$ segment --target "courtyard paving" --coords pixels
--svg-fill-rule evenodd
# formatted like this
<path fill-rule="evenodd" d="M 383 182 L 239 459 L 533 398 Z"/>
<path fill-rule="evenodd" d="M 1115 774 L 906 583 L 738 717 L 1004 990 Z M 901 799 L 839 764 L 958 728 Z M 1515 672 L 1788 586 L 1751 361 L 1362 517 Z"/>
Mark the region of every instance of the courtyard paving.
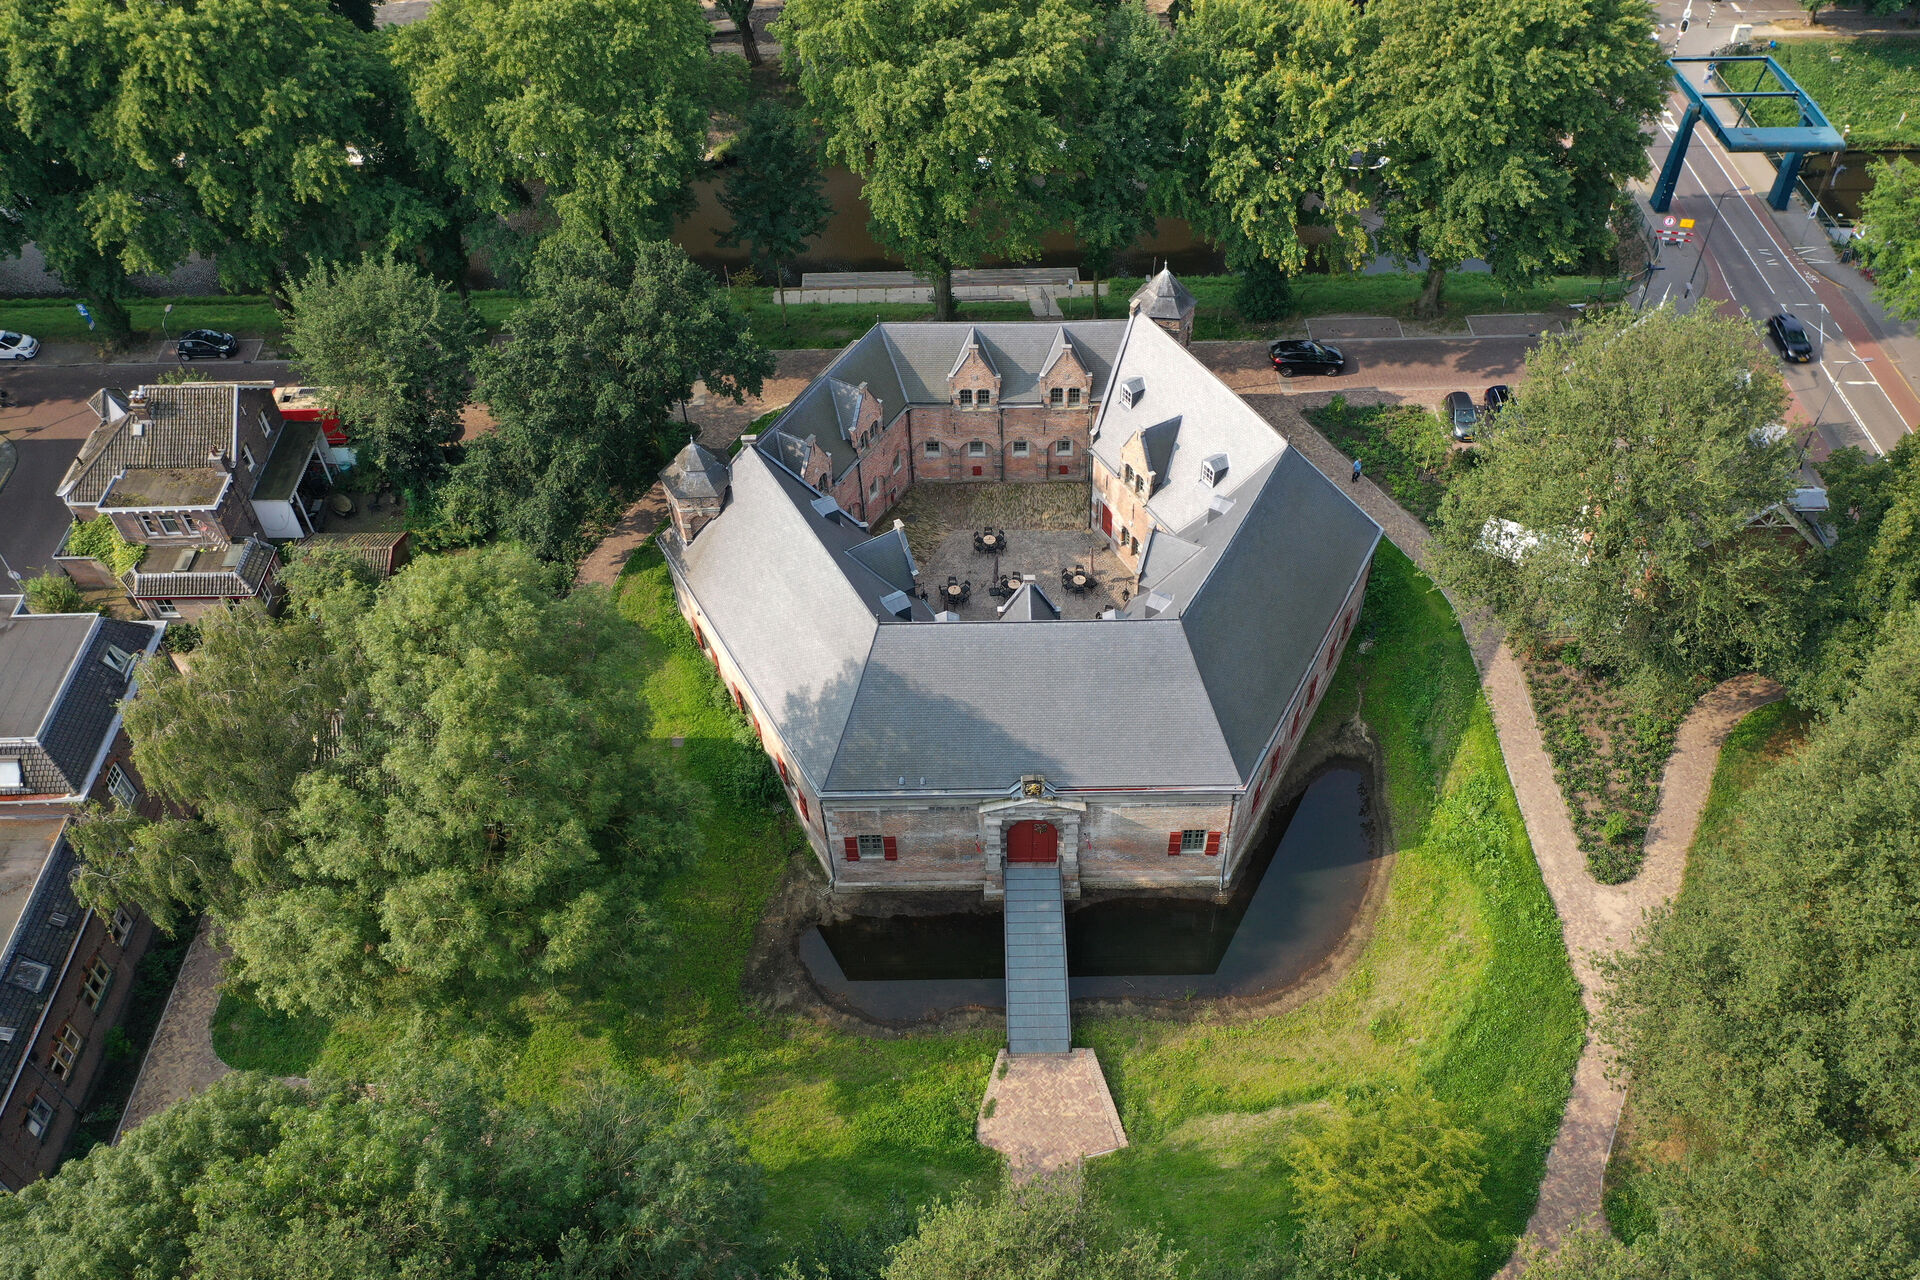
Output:
<path fill-rule="evenodd" d="M 1005 528 L 1007 554 L 985 554 L 975 549 L 972 528 L 952 530 L 942 538 L 935 553 L 918 567 L 930 604 L 957 613 L 964 620 L 993 620 L 1006 601 L 989 593 L 996 582 L 1014 578 L 1033 581 L 1067 620 L 1094 620 L 1104 611 L 1126 603 L 1131 579 L 1121 562 L 1106 546 L 1103 538 L 1091 529 L 1070 531 Z M 971 583 L 972 592 L 966 604 L 941 600 L 941 590 L 951 578 Z M 1061 574 L 1077 566 L 1090 569 L 1090 586 L 1080 591 L 1067 590 Z"/>
<path fill-rule="evenodd" d="M 215 1053 L 211 1038 L 211 1020 L 218 1006 L 225 955 L 210 939 L 210 920 L 203 919 L 185 958 L 145 1057 L 114 1140 L 173 1103 L 199 1093 L 232 1070 Z"/>

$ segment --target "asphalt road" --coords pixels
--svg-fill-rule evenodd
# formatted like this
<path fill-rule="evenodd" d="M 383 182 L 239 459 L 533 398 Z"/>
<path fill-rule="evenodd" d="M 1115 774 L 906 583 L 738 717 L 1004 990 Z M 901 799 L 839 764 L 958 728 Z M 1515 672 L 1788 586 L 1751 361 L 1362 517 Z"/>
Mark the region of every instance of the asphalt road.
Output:
<path fill-rule="evenodd" d="M 0 489 L 0 555 L 14 571 L 30 577 L 53 566 L 51 558 L 69 522 L 67 510 L 53 492 L 82 443 L 97 424 L 85 401 L 103 385 L 130 386 L 152 381 L 178 365 L 171 364 L 50 366 L 10 365 L 0 369 L 0 388 L 8 393 L 9 407 L 0 408 L 0 432 L 15 445 L 18 460 L 13 474 Z M 195 367 L 216 378 L 285 380 L 288 366 L 283 362 L 210 362 Z"/>
<path fill-rule="evenodd" d="M 1241 394 L 1272 393 L 1299 395 L 1368 389 L 1407 394 L 1409 398 L 1433 405 L 1451 390 L 1467 391 L 1478 401 L 1487 385 L 1517 380 L 1535 338 L 1518 336 L 1460 337 L 1342 338 L 1334 342 L 1348 358 L 1347 371 L 1338 377 L 1303 376 L 1281 381 L 1266 357 L 1264 343 L 1195 342 L 1193 352 L 1228 385 Z"/>
<path fill-rule="evenodd" d="M 1833 262 L 1833 251 L 1818 223 L 1805 221 L 1802 235 L 1785 233 L 1764 205 L 1773 167 L 1760 158 L 1727 153 L 1704 123 L 1695 132 L 1669 215 L 1693 221 L 1694 243 L 1663 248 L 1660 271 L 1647 290 L 1649 302 L 1671 300 L 1685 307 L 1709 299 L 1731 313 L 1743 309 L 1758 323 L 1779 312 L 1793 313 L 1815 336 L 1816 362 L 1780 367 L 1796 405 L 1830 448 L 1852 445 L 1883 454 L 1908 432 L 1915 410 L 1912 395 L 1847 293 L 1819 274 L 1815 264 Z M 1681 35 L 1677 23 L 1686 4 L 1669 1 L 1661 5 L 1662 39 L 1686 56 L 1705 55 L 1728 40 L 1732 23 L 1803 16 L 1795 7 L 1693 3 L 1690 30 Z M 1656 175 L 1665 158 L 1687 99 L 1676 91 L 1650 140 L 1649 155 Z M 1704 70 L 1696 64 L 1686 74 L 1704 88 Z"/>

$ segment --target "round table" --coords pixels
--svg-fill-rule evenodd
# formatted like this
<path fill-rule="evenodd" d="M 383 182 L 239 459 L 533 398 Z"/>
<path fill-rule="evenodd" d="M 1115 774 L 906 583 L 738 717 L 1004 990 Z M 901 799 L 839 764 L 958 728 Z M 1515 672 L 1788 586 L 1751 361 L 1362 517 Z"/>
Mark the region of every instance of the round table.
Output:
<path fill-rule="evenodd" d="M 946 586 L 945 591 L 949 598 L 956 600 L 960 599 L 963 595 L 964 589 L 961 585 L 955 584 Z"/>
<path fill-rule="evenodd" d="M 1070 582 L 1077 588 L 1085 588 L 1090 584 L 1090 580 L 1087 574 L 1081 573 L 1071 574 Z"/>
<path fill-rule="evenodd" d="M 1009 576 L 1004 583 L 1005 590 L 1010 594 L 1016 593 L 1025 582 L 1021 577 L 1015 576 Z"/>
<path fill-rule="evenodd" d="M 980 539 L 981 544 L 984 549 L 988 551 L 993 551 L 998 549 L 1000 545 L 1000 540 L 998 536 L 993 534 L 983 534 Z"/>

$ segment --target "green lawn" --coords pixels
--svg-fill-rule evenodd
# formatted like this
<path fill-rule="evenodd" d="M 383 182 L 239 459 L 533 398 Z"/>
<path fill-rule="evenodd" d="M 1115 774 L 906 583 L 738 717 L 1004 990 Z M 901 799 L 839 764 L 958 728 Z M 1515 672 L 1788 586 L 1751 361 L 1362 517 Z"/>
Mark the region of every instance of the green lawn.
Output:
<path fill-rule="evenodd" d="M 1077 1039 L 1100 1050 L 1134 1147 L 1094 1164 L 1095 1181 L 1130 1214 L 1164 1229 L 1200 1262 L 1243 1258 L 1288 1224 L 1289 1194 L 1277 1147 L 1303 1109 L 1334 1107 L 1412 1082 L 1430 1087 L 1487 1135 L 1490 1172 L 1482 1200 L 1444 1231 L 1477 1244 L 1477 1276 L 1491 1273 L 1526 1222 L 1581 1039 L 1581 1015 L 1558 926 L 1531 857 L 1469 657 L 1447 605 L 1401 554 L 1383 547 L 1360 633 L 1377 641 L 1365 657 L 1355 645 L 1327 697 L 1320 724 L 1350 716 L 1360 701 L 1386 748 L 1391 820 L 1401 848 L 1386 907 L 1361 962 L 1330 994 L 1282 1017 L 1223 1023 L 1084 1018 Z M 972 1142 L 973 1119 L 1000 1036 L 990 1033 L 868 1039 L 757 1011 L 742 1002 L 739 983 L 753 930 L 801 838 L 789 817 L 723 800 L 703 813 L 706 854 L 666 892 L 671 947 L 600 1004 L 539 1007 L 516 1030 L 440 1032 L 438 1051 L 503 1071 L 528 1093 L 553 1094 L 584 1068 L 659 1069 L 707 1089 L 768 1173 L 770 1233 L 789 1244 L 826 1215 L 857 1219 L 993 1177 L 999 1161 Z M 633 557 L 622 583 L 621 609 L 648 634 L 639 691 L 664 758 L 713 783 L 742 762 L 735 715 L 674 609 L 663 563 L 650 549 Z M 223 1007 L 218 1044 L 231 1063 L 294 1074 L 318 1062 L 366 1072 L 406 1043 L 398 1022 L 344 1020 L 312 1051 L 288 1053 L 309 1030 L 253 1010 Z"/>
<path fill-rule="evenodd" d="M 1233 276 L 1185 278 L 1200 302 L 1194 337 L 1202 339 L 1249 339 L 1299 329 L 1298 320 L 1316 315 L 1357 314 L 1409 317 L 1421 283 L 1411 273 L 1370 276 L 1303 276 L 1296 281 L 1297 310 L 1294 319 L 1276 324 L 1244 321 L 1232 307 Z M 865 333 L 875 322 L 931 319 L 931 305 L 900 303 L 789 304 L 783 311 L 770 287 L 732 289 L 734 303 L 747 313 L 757 338 L 774 349 L 837 348 Z M 132 326 L 140 342 L 162 338 L 162 306 L 170 301 L 176 308 L 165 320 L 167 333 L 207 327 L 276 344 L 282 335 L 282 316 L 264 296 L 224 296 L 142 299 L 129 304 Z M 1602 287 L 1597 279 L 1578 277 L 1555 278 L 1536 288 L 1506 293 L 1485 273 L 1459 273 L 1448 278 L 1442 326 L 1464 330 L 1466 315 L 1510 311 L 1531 311 L 1591 297 Z M 93 338 L 69 298 L 0 299 L 0 327 L 28 332 L 45 341 L 87 341 Z M 475 291 L 469 299 L 491 332 L 505 329 L 520 299 L 505 291 Z M 965 321 L 1032 320 L 1026 302 L 960 303 L 957 316 Z M 1124 302 L 1141 280 L 1116 279 L 1101 312 L 1109 318 L 1124 315 Z M 1083 319 L 1092 315 L 1092 299 L 1064 299 L 1065 314 Z"/>
<path fill-rule="evenodd" d="M 1327 405 L 1306 411 L 1306 418 L 1343 453 L 1361 458 L 1366 474 L 1391 493 L 1394 499 L 1423 522 L 1432 522 L 1447 484 L 1464 456 L 1451 447 L 1448 429 L 1434 413 L 1419 405 L 1354 405 L 1337 393 Z"/>
<path fill-rule="evenodd" d="M 1748 714 L 1730 733 L 1722 749 L 1689 858 L 1682 894 L 1738 892 L 1738 867 L 1726 844 L 1736 827 L 1735 806 L 1746 792 L 1762 782 L 1778 761 L 1803 741 L 1812 718 L 1806 711 L 1778 701 Z M 1603 1200 L 1605 1214 L 1616 1233 L 1629 1242 L 1653 1228 L 1652 1211 L 1641 1188 L 1649 1163 L 1661 1157 L 1659 1135 L 1636 1110 L 1631 1093 L 1606 1173 Z"/>
<path fill-rule="evenodd" d="M 1835 128 L 1847 131 L 1849 145 L 1858 148 L 1920 145 L 1920 42 L 1920 38 L 1863 37 L 1833 40 L 1795 39 L 1781 41 L 1771 55 L 1819 105 Z M 1793 125 L 1798 118 L 1790 104 L 1777 100 L 1760 102 L 1753 111 L 1756 122 Z M 1728 70 L 1735 87 L 1743 89 L 1754 87 L 1758 63 Z"/>

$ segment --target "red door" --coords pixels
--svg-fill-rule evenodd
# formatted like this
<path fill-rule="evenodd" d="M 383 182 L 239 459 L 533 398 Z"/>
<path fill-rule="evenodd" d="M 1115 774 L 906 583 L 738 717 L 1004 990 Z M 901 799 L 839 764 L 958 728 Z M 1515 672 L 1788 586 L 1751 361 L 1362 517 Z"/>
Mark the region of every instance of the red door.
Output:
<path fill-rule="evenodd" d="M 1021 821 L 1009 828 L 1007 838 L 1007 856 L 1010 863 L 1052 863 L 1057 862 L 1058 830 L 1051 823 L 1040 821 Z"/>
<path fill-rule="evenodd" d="M 1102 502 L 1101 507 L 1101 526 L 1104 534 L 1111 537 L 1113 532 L 1113 521 L 1111 508 Z"/>

